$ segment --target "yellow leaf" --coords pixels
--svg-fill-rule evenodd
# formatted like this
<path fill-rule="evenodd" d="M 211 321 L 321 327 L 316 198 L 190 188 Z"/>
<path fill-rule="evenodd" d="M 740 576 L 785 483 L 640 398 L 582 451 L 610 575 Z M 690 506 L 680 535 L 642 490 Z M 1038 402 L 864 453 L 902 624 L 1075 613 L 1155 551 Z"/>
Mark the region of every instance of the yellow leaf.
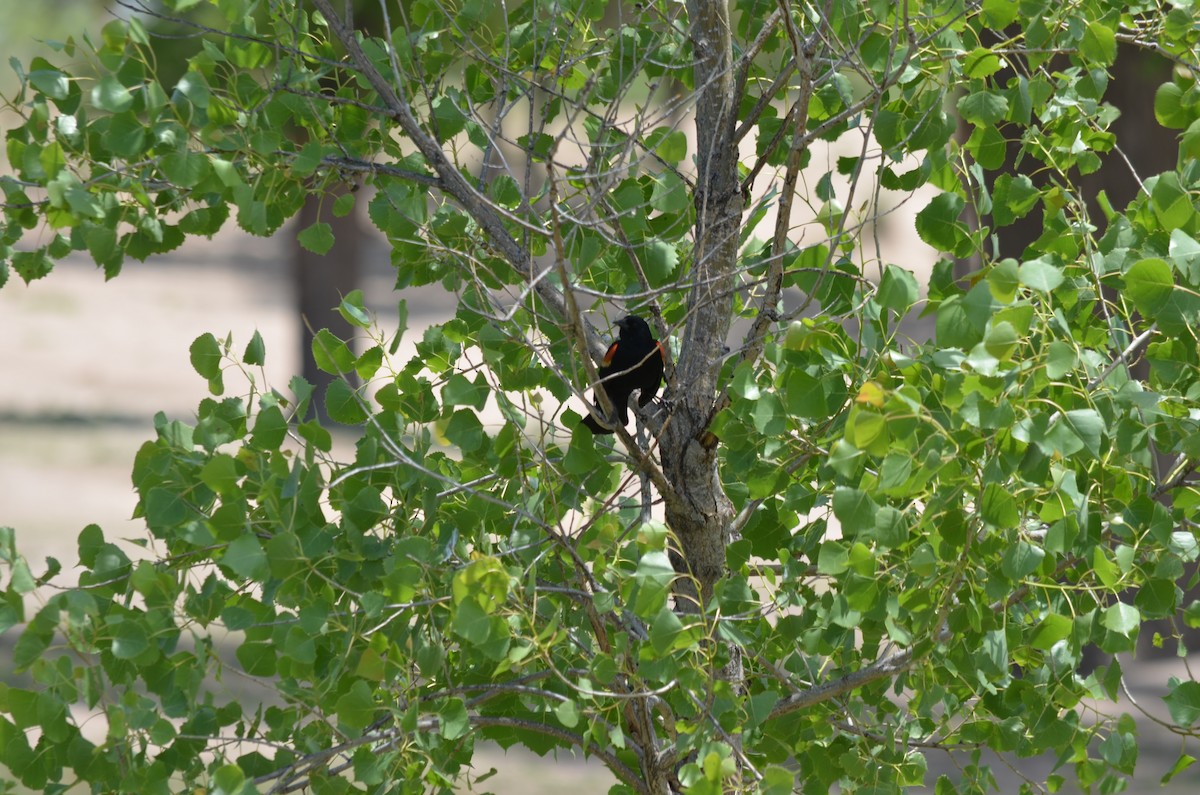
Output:
<path fill-rule="evenodd" d="M 870 381 L 863 384 L 855 399 L 856 403 L 869 405 L 878 408 L 883 407 L 885 395 L 883 388 L 876 382 Z"/>

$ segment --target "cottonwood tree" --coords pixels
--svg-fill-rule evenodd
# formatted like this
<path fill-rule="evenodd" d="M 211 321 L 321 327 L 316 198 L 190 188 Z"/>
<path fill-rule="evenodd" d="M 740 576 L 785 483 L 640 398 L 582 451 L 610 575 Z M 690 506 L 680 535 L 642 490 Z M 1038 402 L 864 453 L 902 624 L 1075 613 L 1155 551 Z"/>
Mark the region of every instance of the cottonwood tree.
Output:
<path fill-rule="evenodd" d="M 458 308 L 400 355 L 405 326 L 382 328 L 353 293 L 339 307 L 361 338 L 317 334 L 315 359 L 338 380 L 324 399 L 330 417 L 354 435 L 353 452 L 337 456 L 329 429 L 307 419 L 312 387 L 263 381 L 264 340 L 204 334 L 189 353 L 209 392 L 188 421 L 159 417 L 132 470 L 153 559 L 135 561 L 94 524 L 78 534 L 78 585 L 60 585 L 60 563 L 31 567 L 6 529 L 0 547 L 8 572 L 0 625 L 15 635 L 15 682 L 0 689 L 0 760 L 26 788 L 78 783 L 97 791 L 421 791 L 465 785 L 478 741 L 598 758 L 627 792 L 978 790 L 996 783 L 983 753 L 1048 757 L 1054 772 L 1024 787 L 1116 790 L 1139 756 L 1135 721 L 1115 714 L 1128 657 L 1085 672 L 1083 650 L 1132 651 L 1144 620 L 1200 623 L 1200 606 L 1181 597 L 1196 572 L 1200 282 L 1198 22 L 1191 4 L 1076 2 L 598 2 L 383 1 L 386 38 L 359 33 L 343 4 L 173 0 L 125 5 L 98 38 L 66 40 L 59 59 L 20 63 L 4 188 L 3 278 L 42 279 L 71 252 L 87 252 L 107 275 L 233 222 L 253 234 L 272 234 L 316 191 L 341 215 L 361 206 L 390 245 L 397 289 L 441 282 Z M 1121 151 L 1104 97 L 1118 42 L 1159 53 L 1177 66 L 1170 82 L 1156 86 L 1155 123 L 1181 131 L 1177 169 L 1142 175 L 1136 199 L 1093 216 L 1077 182 Z M 578 428 L 611 322 L 627 311 L 645 316 L 669 351 L 664 399 L 607 439 Z M 204 47 L 173 86 L 157 81 L 144 19 L 161 15 L 187 20 Z M 878 232 L 903 204 L 915 206 L 915 233 L 944 256 L 923 285 Z M 1171 679 L 1154 718 L 1194 740 L 1200 682 Z M 1044 230 L 1018 260 L 995 257 L 995 232 L 1030 215 Z M 258 680 L 269 698 L 231 697 L 215 683 Z M 932 338 L 908 339 L 899 322 L 918 313 L 933 320 Z M 328 224 L 315 222 L 299 238 L 316 252 L 333 244 Z M 955 781 L 928 773 L 928 760 L 947 754 L 959 768 Z M 1021 162 L 995 179 L 1015 141 Z M 968 279 L 954 277 L 961 260 L 979 263 Z"/>

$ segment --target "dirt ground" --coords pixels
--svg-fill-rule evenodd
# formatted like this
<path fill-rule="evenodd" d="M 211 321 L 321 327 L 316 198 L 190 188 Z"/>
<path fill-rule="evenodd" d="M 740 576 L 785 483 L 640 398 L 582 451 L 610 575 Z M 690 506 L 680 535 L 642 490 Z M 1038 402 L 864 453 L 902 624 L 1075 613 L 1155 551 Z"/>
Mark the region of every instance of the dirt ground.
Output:
<path fill-rule="evenodd" d="M 49 278 L 27 287 L 15 278 L 0 291 L 0 524 L 17 528 L 19 547 L 38 571 L 45 556 L 56 556 L 68 571 L 76 560 L 75 539 L 86 523 L 97 522 L 109 537 L 137 538 L 143 533 L 130 516 L 135 501 L 129 477 L 133 456 L 140 444 L 153 436 L 152 417 L 157 410 L 173 417 L 190 418 L 207 388 L 188 362 L 188 346 L 201 332 L 232 333 L 240 347 L 257 328 L 266 343 L 268 377 L 282 385 L 298 367 L 298 330 L 284 264 L 286 249 L 281 239 L 262 240 L 227 231 L 213 241 L 195 241 L 169 257 L 151 264 L 129 263 L 120 277 L 108 283 L 89 261 L 61 263 Z M 611 779 L 601 767 L 572 759 L 544 760 L 492 749 L 478 759 L 480 773 L 493 766 L 501 772 L 482 787 L 498 793 L 555 794 L 570 786 L 578 795 L 605 792 Z M 1200 757 L 1200 743 L 1188 744 L 1142 720 L 1141 775 L 1131 792 L 1153 792 L 1182 749 Z M 1181 673 L 1177 662 L 1130 665 L 1133 695 L 1156 714 L 1166 716 L 1160 699 L 1168 676 Z M 375 251 L 364 288 L 386 326 L 395 301 L 385 255 Z M 411 325 L 417 326 L 451 310 L 451 298 L 432 289 L 409 301 Z M 1170 792 L 1195 792 L 1200 786 L 1200 772 L 1178 776 Z M 931 766 L 953 773 L 953 762 L 931 756 Z"/>

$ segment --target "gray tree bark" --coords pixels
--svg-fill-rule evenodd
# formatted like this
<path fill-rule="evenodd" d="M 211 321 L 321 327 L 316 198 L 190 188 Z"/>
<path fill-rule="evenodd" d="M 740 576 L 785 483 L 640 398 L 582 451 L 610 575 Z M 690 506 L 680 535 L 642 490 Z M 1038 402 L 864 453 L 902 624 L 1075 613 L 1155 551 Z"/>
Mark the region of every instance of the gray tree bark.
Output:
<path fill-rule="evenodd" d="M 326 327 L 341 339 L 350 339 L 356 330 L 343 319 L 337 308 L 342 298 L 359 286 L 361 229 L 356 212 L 338 219 L 331 211 L 332 198 L 320 199 L 311 196 L 300 210 L 297 228 L 303 229 L 318 221 L 329 223 L 333 227 L 334 244 L 325 255 L 315 254 L 294 242 L 292 249 L 292 271 L 298 314 L 297 321 L 300 333 L 303 377 L 315 387 L 313 406 L 317 416 L 326 426 L 330 422 L 325 410 L 324 394 L 328 386 L 336 377 L 317 368 L 312 349 L 314 332 Z"/>
<path fill-rule="evenodd" d="M 694 199 L 697 216 L 694 236 L 692 282 L 688 304 L 690 309 L 674 374 L 673 411 L 662 431 L 662 462 L 665 475 L 683 501 L 668 504 L 667 522 L 679 537 L 685 571 L 694 577 L 698 592 L 681 594 L 703 602 L 711 598 L 713 585 L 724 574 L 726 537 L 732 516 L 732 506 L 718 478 L 716 440 L 707 430 L 712 419 L 725 343 L 731 320 L 733 291 L 742 209 L 734 134 L 736 118 L 732 47 L 728 9 L 724 0 L 688 0 L 694 50 L 694 77 L 698 95 L 696 113 L 698 174 Z"/>

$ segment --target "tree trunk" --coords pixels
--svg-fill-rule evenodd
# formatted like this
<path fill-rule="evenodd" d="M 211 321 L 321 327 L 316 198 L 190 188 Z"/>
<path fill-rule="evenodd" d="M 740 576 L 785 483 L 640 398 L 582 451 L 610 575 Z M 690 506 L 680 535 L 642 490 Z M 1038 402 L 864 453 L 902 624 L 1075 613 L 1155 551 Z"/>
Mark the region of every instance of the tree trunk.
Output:
<path fill-rule="evenodd" d="M 328 223 L 333 227 L 334 244 L 325 255 L 315 254 L 294 242 L 292 252 L 292 267 L 297 303 L 297 320 L 301 337 L 302 376 L 316 387 L 313 405 L 322 424 L 330 425 L 325 409 L 324 396 L 328 384 L 336 377 L 317 368 L 312 352 L 313 332 L 326 327 L 341 339 L 350 339 L 355 329 L 343 319 L 337 309 L 342 297 L 358 287 L 360 267 L 360 239 L 362 234 L 357 214 L 353 212 L 341 218 L 334 216 L 331 209 L 335 194 L 319 199 L 311 196 L 301 209 L 298 218 L 299 229 L 303 229 L 318 221 Z"/>
<path fill-rule="evenodd" d="M 742 208 L 737 169 L 737 148 L 733 138 L 735 123 L 733 61 L 728 10 L 724 0 L 688 0 L 695 54 L 695 84 L 699 87 L 696 117 L 698 177 L 694 199 L 697 213 L 689 319 L 682 335 L 681 353 L 671 386 L 672 412 L 661 433 L 663 472 L 682 501 L 668 504 L 666 519 L 681 544 L 675 563 L 682 575 L 676 595 L 681 609 L 698 612 L 712 597 L 715 584 L 725 573 L 725 554 L 734 509 L 719 480 L 716 440 L 708 433 L 732 310 L 732 287 L 737 258 Z M 724 677 L 737 687 L 742 677 L 739 653 L 730 647 Z"/>

